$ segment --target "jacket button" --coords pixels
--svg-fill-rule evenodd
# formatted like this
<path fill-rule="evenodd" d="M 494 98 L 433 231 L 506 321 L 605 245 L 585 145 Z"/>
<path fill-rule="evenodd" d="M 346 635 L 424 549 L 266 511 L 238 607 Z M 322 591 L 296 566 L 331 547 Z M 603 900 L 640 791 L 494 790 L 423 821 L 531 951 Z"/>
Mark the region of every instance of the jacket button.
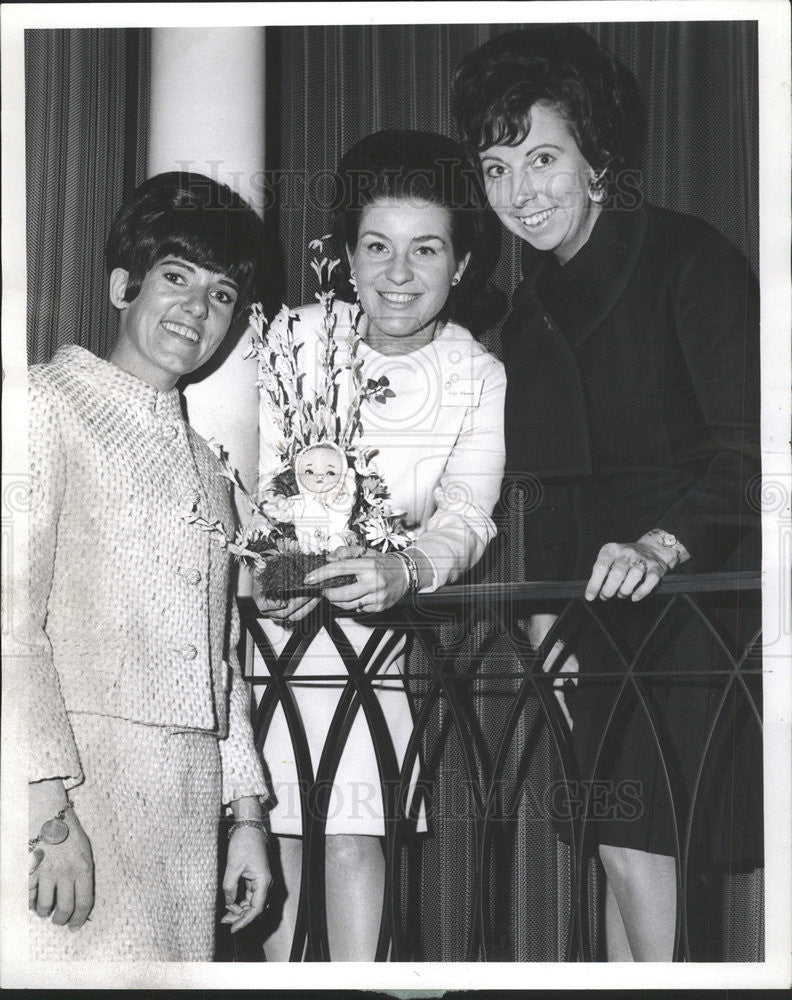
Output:
<path fill-rule="evenodd" d="M 184 574 L 186 580 L 189 584 L 194 586 L 199 584 L 201 581 L 201 573 L 196 569 L 191 569 Z"/>
<path fill-rule="evenodd" d="M 188 644 L 183 647 L 182 651 L 182 658 L 187 661 L 193 660 L 198 656 L 198 651 L 196 647 L 190 644 Z"/>
<path fill-rule="evenodd" d="M 178 429 L 173 423 L 165 423 L 161 428 L 161 435 L 165 441 L 172 441 L 178 436 Z"/>

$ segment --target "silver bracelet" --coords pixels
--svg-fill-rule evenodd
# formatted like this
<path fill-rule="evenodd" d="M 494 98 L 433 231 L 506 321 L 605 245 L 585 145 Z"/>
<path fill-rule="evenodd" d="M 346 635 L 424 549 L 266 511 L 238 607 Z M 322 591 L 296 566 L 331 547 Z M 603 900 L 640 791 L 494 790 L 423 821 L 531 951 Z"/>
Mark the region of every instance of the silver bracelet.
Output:
<path fill-rule="evenodd" d="M 412 580 L 410 569 L 408 565 L 407 560 L 401 557 L 401 553 L 397 552 L 392 553 L 399 557 L 405 576 L 406 586 L 407 590 L 404 592 L 409 594 Z"/>
<path fill-rule="evenodd" d="M 418 566 L 415 560 L 406 551 L 396 551 L 394 553 L 402 562 L 407 574 L 407 582 L 408 584 L 406 593 L 413 593 L 418 590 L 419 578 Z"/>
<path fill-rule="evenodd" d="M 241 819 L 235 821 L 230 828 L 228 834 L 228 838 L 229 842 L 234 833 L 239 829 L 243 827 L 254 827 L 260 830 L 264 835 L 266 840 L 269 837 L 265 823 L 261 820 L 251 819 Z"/>

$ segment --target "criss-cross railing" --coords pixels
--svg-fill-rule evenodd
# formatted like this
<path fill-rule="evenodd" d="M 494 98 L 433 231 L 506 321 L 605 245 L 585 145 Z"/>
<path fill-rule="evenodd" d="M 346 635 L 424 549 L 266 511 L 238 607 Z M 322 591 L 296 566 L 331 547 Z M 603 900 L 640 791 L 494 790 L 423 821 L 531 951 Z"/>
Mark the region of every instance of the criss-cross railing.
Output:
<path fill-rule="evenodd" d="M 656 614 L 636 652 L 628 653 L 603 620 L 603 605 L 583 600 L 584 583 L 512 583 L 449 587 L 405 601 L 386 615 L 360 618 L 372 631 L 360 656 L 326 605 L 292 631 L 279 655 L 271 647 L 251 599 L 240 600 L 244 634 L 244 671 L 254 690 L 256 741 L 262 748 L 277 705 L 282 707 L 291 738 L 297 770 L 304 847 L 302 881 L 291 960 L 330 961 L 325 901 L 325 831 L 333 779 L 354 720 L 362 711 L 371 736 L 382 786 L 386 880 L 376 960 L 411 961 L 427 958 L 474 961 L 491 959 L 596 960 L 602 957 L 601 901 L 584 836 L 597 811 L 596 795 L 583 795 L 564 696 L 586 697 L 573 687 L 587 679 L 585 650 L 574 648 L 583 621 L 611 648 L 614 669 L 595 676 L 617 686 L 590 773 L 606 782 L 606 753 L 620 737 L 619 707 L 632 698 L 656 747 L 669 800 L 676 848 L 677 896 L 676 958 L 696 957 L 690 941 L 690 854 L 698 802 L 711 776 L 708 769 L 718 727 L 732 723 L 736 704 L 755 732 L 761 733 L 760 638 L 758 627 L 739 637 L 722 632 L 722 609 L 758 599 L 759 573 L 668 576 L 657 589 Z M 652 686 L 682 679 L 677 671 L 658 671 L 647 655 L 669 620 L 695 619 L 711 638 L 716 660 L 683 678 L 718 686 L 691 789 L 676 788 L 663 725 L 652 710 Z M 344 684 L 318 764 L 314 767 L 292 684 L 303 656 L 320 628 L 327 629 L 346 672 L 315 679 Z M 373 683 L 391 651 L 396 628 L 412 636 L 413 649 L 403 679 L 413 707 L 414 725 L 404 758 L 399 762 Z M 542 879 L 544 911 L 530 919 L 556 928 L 536 947 L 522 946 L 504 926 L 502 886 L 507 885 L 518 911 L 520 894 Z M 438 903 L 431 882 L 447 878 L 448 857 L 427 861 L 433 843 L 451 845 L 462 906 Z M 747 947 L 750 958 L 761 959 L 761 898 L 734 933 L 756 943 Z M 416 834 L 420 803 L 408 790 L 417 760 L 431 818 L 429 836 Z M 528 816 L 542 826 L 528 830 L 526 788 L 535 800 L 565 801 L 564 815 Z M 558 616 L 538 649 L 529 642 L 526 625 L 532 615 L 549 610 Z M 459 927 L 421 932 L 423 912 L 440 905 L 439 920 Z M 465 802 L 461 817 L 448 808 L 451 784 L 458 784 L 461 771 Z M 556 644 L 560 637 L 581 664 L 574 681 Z M 252 676 L 253 646 L 257 647 L 268 673 Z M 525 831 L 541 842 L 530 857 L 521 851 Z M 542 849 L 556 866 L 555 888 L 543 862 Z M 314 679 L 303 666 L 299 683 Z"/>

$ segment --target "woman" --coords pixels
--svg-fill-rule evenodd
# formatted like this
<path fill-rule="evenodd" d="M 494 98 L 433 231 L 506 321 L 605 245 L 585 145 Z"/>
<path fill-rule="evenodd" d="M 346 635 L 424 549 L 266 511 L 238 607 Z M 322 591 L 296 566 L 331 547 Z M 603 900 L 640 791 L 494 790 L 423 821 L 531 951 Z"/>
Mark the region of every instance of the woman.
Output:
<path fill-rule="evenodd" d="M 193 521 L 199 516 L 233 526 L 232 507 L 214 454 L 183 419 L 176 381 L 207 363 L 266 282 L 267 243 L 255 212 L 229 189 L 199 174 L 171 173 L 155 176 L 136 189 L 115 217 L 106 251 L 111 300 L 119 315 L 118 337 L 107 362 L 74 344 L 60 349 L 50 363 L 30 369 L 29 427 L 32 486 L 29 606 L 32 656 L 27 660 L 30 707 L 30 906 L 38 916 L 31 928 L 32 953 L 39 960 L 211 961 L 213 954 L 217 884 L 217 836 L 222 803 L 230 803 L 234 815 L 223 888 L 232 933 L 247 925 L 263 908 L 270 879 L 260 798 L 268 793 L 249 724 L 249 695 L 235 655 L 238 631 L 228 552 Z M 239 878 L 247 883 L 243 901 L 236 902 Z"/>
<path fill-rule="evenodd" d="M 462 323 L 466 306 L 480 305 L 479 258 L 484 233 L 479 183 L 456 142 L 430 133 L 387 131 L 368 136 L 344 156 L 336 177 L 343 199 L 334 221 L 334 236 L 341 267 L 355 287 L 361 309 L 363 379 L 386 377 L 394 395 L 383 404 L 370 400 L 362 406 L 363 444 L 378 451 L 374 462 L 417 540 L 402 555 L 340 548 L 333 561 L 307 575 L 305 583 L 319 588 L 339 615 L 337 620 L 358 656 L 374 633 L 364 622 L 346 616 L 386 611 L 411 590 L 429 591 L 454 580 L 478 561 L 496 531 L 490 515 L 498 496 L 503 468 L 503 402 L 505 379 L 502 365 L 482 348 Z M 326 830 L 326 883 L 330 954 L 333 960 L 373 960 L 376 950 L 384 880 L 382 844 L 385 822 L 379 773 L 364 713 L 355 717 L 333 784 Z M 265 747 L 279 804 L 271 814 L 272 830 L 278 834 L 288 896 L 281 925 L 265 946 L 268 960 L 289 958 L 299 891 L 302 828 L 294 753 L 281 709 L 275 714 Z M 406 635 L 385 628 L 376 654 L 382 658 L 373 683 L 398 760 L 402 762 L 413 724 L 408 699 L 399 678 L 405 663 Z M 290 685 L 306 730 L 315 771 L 343 685 L 327 681 L 320 686 Z M 269 619 L 267 635 L 278 653 L 291 633 L 282 627 L 307 615 L 319 602 L 314 598 L 296 598 L 282 605 L 262 600 L 258 604 Z M 323 629 L 303 656 L 298 674 L 344 674 L 347 669 Z M 320 306 L 298 309 L 297 333 L 304 343 L 303 361 L 309 385 L 320 351 Z M 336 339 L 342 352 L 358 307 L 336 299 Z M 275 463 L 273 428 L 262 420 L 262 475 Z M 348 396 L 343 389 L 337 406 L 344 413 Z"/>
<path fill-rule="evenodd" d="M 523 241 L 523 276 L 502 334 L 509 379 L 506 406 L 507 469 L 511 476 L 530 474 L 542 478 L 543 503 L 526 517 L 526 564 L 529 579 L 587 578 L 586 600 L 619 601 L 597 612 L 628 653 L 634 655 L 661 607 L 650 594 L 669 570 L 715 571 L 742 547 L 741 569 L 750 567 L 746 541 L 758 518 L 747 505 L 745 486 L 758 471 L 758 312 L 756 284 L 744 260 L 721 236 L 699 220 L 644 204 L 637 186 L 638 111 L 625 75 L 588 34 L 572 26 L 544 26 L 503 34 L 465 57 L 456 73 L 454 97 L 459 132 L 483 175 L 488 199 L 504 227 Z M 629 822 L 614 809 L 596 825 L 607 882 L 607 941 L 610 960 L 671 960 L 675 942 L 677 832 L 682 842 L 706 732 L 717 706 L 718 686 L 688 679 L 642 686 L 657 726 L 653 732 L 629 685 L 619 702 L 619 680 L 581 681 L 575 698 L 574 739 L 582 778 L 639 783 L 640 815 Z M 717 665 L 705 630 L 672 613 L 645 653 L 642 670 L 698 671 Z M 761 821 L 760 781 L 740 787 L 738 770 L 732 842 L 710 847 L 750 861 L 762 852 L 751 821 Z M 587 672 L 622 670 L 614 653 L 595 628 L 569 643 Z M 662 741 L 665 761 L 683 797 L 674 816 L 654 738 Z M 713 825 L 726 824 L 722 803 L 711 801 Z M 749 734 L 738 731 L 730 750 L 739 755 Z M 535 638 L 540 639 L 553 619 L 536 619 Z M 710 791 L 724 788 L 723 774 L 712 777 Z"/>

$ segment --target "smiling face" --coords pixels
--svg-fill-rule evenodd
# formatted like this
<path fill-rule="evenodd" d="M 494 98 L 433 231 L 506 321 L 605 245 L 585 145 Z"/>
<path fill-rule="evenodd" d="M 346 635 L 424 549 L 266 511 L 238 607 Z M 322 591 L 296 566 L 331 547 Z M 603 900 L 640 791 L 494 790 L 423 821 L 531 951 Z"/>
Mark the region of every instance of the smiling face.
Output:
<path fill-rule="evenodd" d="M 146 273 L 137 296 L 130 303 L 124 300 L 129 274 L 123 268 L 114 269 L 110 277 L 110 299 L 120 311 L 118 336 L 110 360 L 124 370 L 163 391 L 173 388 L 180 377 L 197 369 L 211 357 L 220 345 L 231 324 L 238 289 L 234 281 L 224 275 L 211 272 L 179 258 L 166 257 L 159 261 Z"/>
<path fill-rule="evenodd" d="M 553 252 L 563 265 L 587 242 L 602 206 L 592 202 L 588 195 L 588 185 L 595 172 L 583 156 L 566 120 L 549 103 L 537 102 L 531 109 L 531 127 L 525 139 L 516 146 L 493 146 L 479 153 L 488 200 L 505 227 L 540 250 Z"/>
<path fill-rule="evenodd" d="M 422 347 L 433 339 L 438 318 L 448 299 L 453 279 L 462 275 L 470 255 L 456 262 L 452 243 L 451 216 L 447 208 L 428 202 L 390 198 L 376 201 L 366 206 L 362 212 L 356 248 L 348 250 L 351 267 L 355 272 L 358 295 L 367 320 L 366 339 L 369 345 L 385 355 L 405 354 Z"/>
<path fill-rule="evenodd" d="M 323 495 L 336 488 L 342 479 L 344 462 L 341 455 L 333 448 L 326 445 L 316 445 L 307 447 L 299 456 L 295 464 L 295 472 L 298 484 L 304 491 L 316 495 Z"/>

